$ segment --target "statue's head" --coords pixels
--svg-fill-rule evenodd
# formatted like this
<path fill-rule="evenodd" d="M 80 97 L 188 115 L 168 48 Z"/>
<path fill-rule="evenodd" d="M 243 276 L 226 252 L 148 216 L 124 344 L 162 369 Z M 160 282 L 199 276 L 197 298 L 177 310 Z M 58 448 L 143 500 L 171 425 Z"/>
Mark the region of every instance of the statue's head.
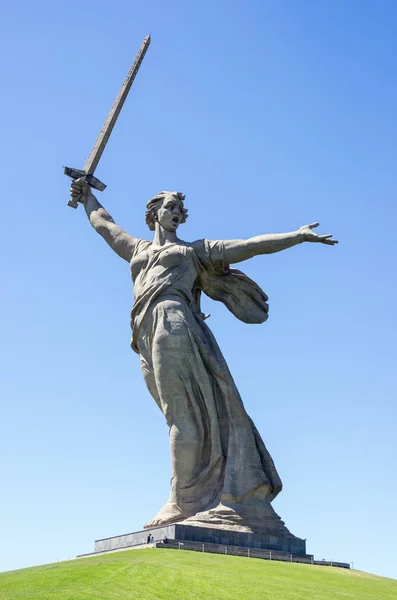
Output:
<path fill-rule="evenodd" d="M 184 203 L 185 195 L 180 192 L 176 192 L 162 191 L 150 200 L 146 206 L 146 222 L 150 230 L 154 232 L 157 221 L 166 231 L 176 231 L 179 225 L 185 223 L 187 218 L 187 209 L 184 208 Z"/>

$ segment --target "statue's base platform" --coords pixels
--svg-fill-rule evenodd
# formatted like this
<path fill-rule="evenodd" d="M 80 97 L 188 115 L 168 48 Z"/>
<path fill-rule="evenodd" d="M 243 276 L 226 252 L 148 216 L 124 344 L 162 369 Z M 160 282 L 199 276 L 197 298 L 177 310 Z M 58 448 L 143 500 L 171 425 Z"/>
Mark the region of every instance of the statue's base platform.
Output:
<path fill-rule="evenodd" d="M 179 523 L 163 526 L 95 541 L 94 553 L 106 552 L 146 545 L 148 541 L 148 535 L 153 536 L 154 543 L 161 542 L 164 538 L 178 542 L 195 542 L 256 549 L 263 549 L 292 554 L 298 556 L 306 556 L 306 541 L 291 535 L 284 537 L 273 535 L 256 534 L 245 532 L 223 529 L 217 529 L 213 527 L 201 527 Z"/>
<path fill-rule="evenodd" d="M 283 537 L 273 535 L 257 534 L 232 530 L 202 527 L 180 523 L 149 529 L 113 537 L 96 540 L 94 552 L 86 554 L 79 555 L 78 558 L 126 550 L 153 548 L 173 549 L 241 556 L 270 560 L 294 562 L 343 568 L 350 568 L 349 563 L 321 560 L 314 560 L 313 555 L 306 555 L 306 541 L 292 535 Z"/>

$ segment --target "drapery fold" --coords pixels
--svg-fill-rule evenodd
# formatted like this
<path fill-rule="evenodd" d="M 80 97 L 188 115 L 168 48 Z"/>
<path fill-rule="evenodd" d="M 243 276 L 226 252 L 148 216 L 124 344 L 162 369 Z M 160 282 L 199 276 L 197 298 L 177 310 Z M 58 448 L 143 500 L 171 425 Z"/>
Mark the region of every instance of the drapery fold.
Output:
<path fill-rule="evenodd" d="M 236 317 L 247 323 L 260 323 L 266 320 L 268 312 L 267 297 L 257 284 L 240 271 L 230 269 L 223 259 L 223 243 L 203 240 L 191 243 L 180 242 L 157 247 L 141 239 L 137 244 L 131 263 L 131 271 L 135 286 L 135 300 L 131 315 L 133 349 L 140 354 L 142 370 L 150 392 L 164 414 L 170 428 L 173 471 L 172 475 L 171 494 L 184 516 L 188 517 L 215 506 L 224 499 L 240 502 L 259 488 L 268 489 L 267 500 L 271 501 L 281 489 L 281 482 L 272 459 L 245 408 L 225 360 L 212 333 L 204 321 L 200 309 L 200 294 L 202 290 L 211 298 L 223 302 Z"/>

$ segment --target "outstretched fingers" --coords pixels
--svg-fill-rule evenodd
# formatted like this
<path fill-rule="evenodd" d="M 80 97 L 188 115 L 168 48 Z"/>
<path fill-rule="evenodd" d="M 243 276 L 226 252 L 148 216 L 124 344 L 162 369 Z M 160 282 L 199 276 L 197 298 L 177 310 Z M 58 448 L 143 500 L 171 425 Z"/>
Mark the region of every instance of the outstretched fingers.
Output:
<path fill-rule="evenodd" d="M 318 242 L 329 245 L 335 245 L 339 241 L 332 239 L 332 234 L 320 235 L 312 231 L 315 228 L 319 227 L 319 222 L 315 222 L 304 226 L 299 230 L 304 234 L 305 241 L 314 242 Z"/>
<path fill-rule="evenodd" d="M 338 240 L 331 239 L 332 237 L 332 235 L 329 235 L 325 236 L 319 236 L 318 242 L 329 245 L 334 245 L 338 243 Z"/>

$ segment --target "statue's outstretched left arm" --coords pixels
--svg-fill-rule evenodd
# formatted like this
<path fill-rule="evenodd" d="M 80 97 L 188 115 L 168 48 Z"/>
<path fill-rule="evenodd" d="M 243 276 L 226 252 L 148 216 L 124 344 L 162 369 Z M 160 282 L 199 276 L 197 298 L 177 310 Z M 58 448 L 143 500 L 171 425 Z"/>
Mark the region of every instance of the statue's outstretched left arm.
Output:
<path fill-rule="evenodd" d="M 283 250 L 304 242 L 318 242 L 324 244 L 331 245 L 338 244 L 337 240 L 332 239 L 332 234 L 322 235 L 318 235 L 313 231 L 320 223 L 315 223 L 303 226 L 298 230 L 293 232 L 278 234 L 265 234 L 244 240 L 224 240 L 224 261 L 228 264 L 232 264 L 240 262 L 261 254 L 269 254 Z"/>

